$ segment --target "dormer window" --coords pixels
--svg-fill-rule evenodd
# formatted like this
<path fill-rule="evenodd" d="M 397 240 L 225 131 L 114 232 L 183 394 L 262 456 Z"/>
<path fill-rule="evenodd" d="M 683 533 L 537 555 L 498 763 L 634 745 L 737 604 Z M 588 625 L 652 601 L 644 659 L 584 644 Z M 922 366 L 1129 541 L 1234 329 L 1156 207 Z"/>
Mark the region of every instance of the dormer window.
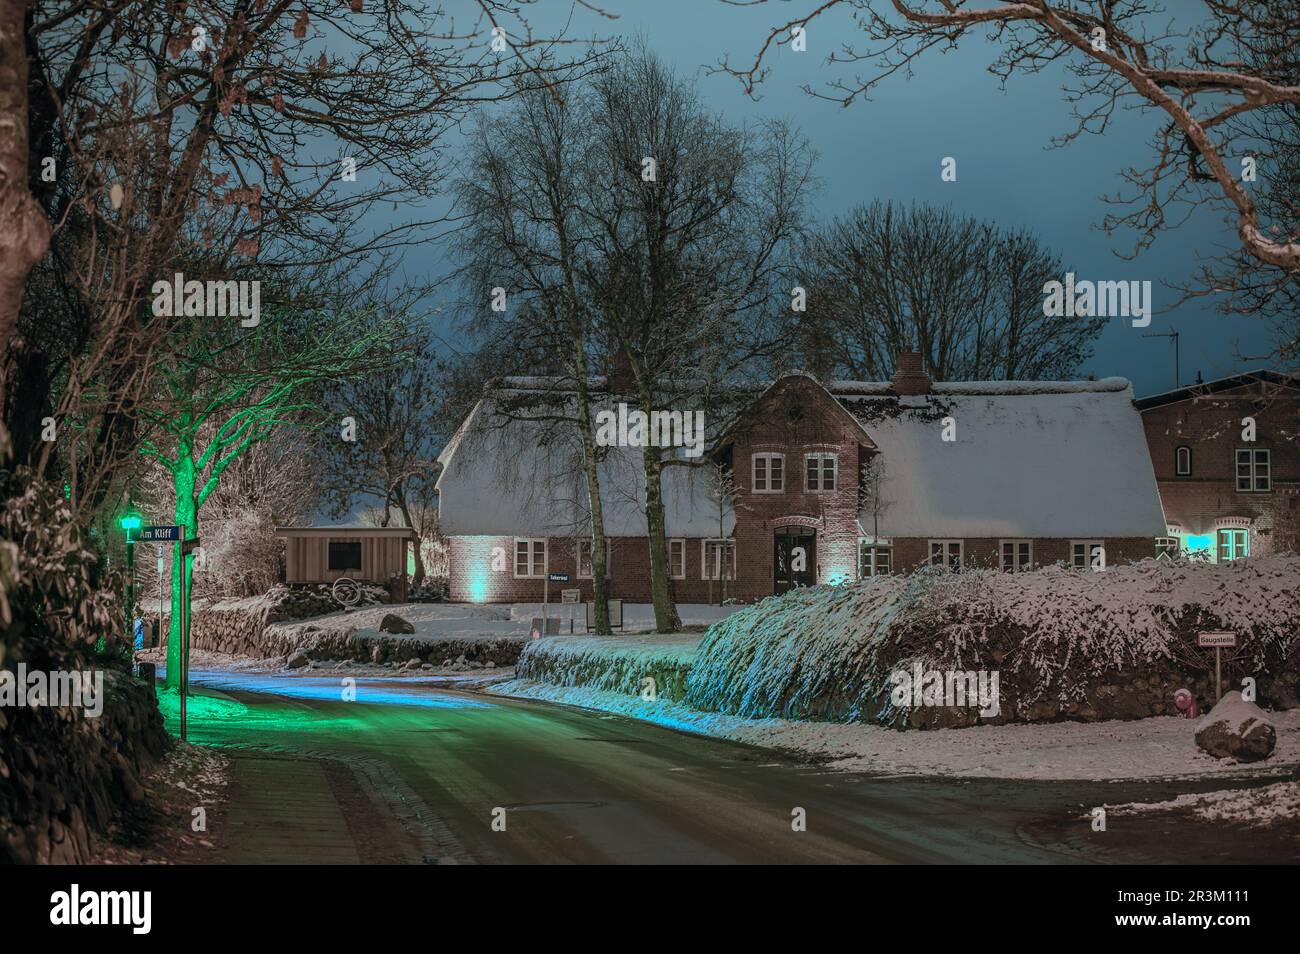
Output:
<path fill-rule="evenodd" d="M 1191 476 L 1192 472 L 1192 452 L 1190 447 L 1186 446 L 1178 446 L 1175 451 L 1176 459 L 1176 476 Z"/>
<path fill-rule="evenodd" d="M 752 490 L 756 493 L 781 493 L 784 489 L 784 478 L 783 455 L 778 453 L 761 453 L 752 456 Z"/>

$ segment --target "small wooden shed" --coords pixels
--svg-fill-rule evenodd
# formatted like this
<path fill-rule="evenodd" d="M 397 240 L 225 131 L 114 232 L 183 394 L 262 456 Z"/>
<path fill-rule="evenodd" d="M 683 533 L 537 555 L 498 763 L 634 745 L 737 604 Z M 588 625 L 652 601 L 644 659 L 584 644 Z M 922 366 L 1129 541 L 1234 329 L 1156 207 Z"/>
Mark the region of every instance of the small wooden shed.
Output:
<path fill-rule="evenodd" d="M 417 539 L 414 530 L 406 527 L 377 527 L 344 526 L 340 527 L 276 527 L 275 535 L 286 540 L 286 564 L 285 583 L 328 583 L 344 577 L 384 585 L 396 577 L 404 581 L 407 573 L 408 542 Z"/>

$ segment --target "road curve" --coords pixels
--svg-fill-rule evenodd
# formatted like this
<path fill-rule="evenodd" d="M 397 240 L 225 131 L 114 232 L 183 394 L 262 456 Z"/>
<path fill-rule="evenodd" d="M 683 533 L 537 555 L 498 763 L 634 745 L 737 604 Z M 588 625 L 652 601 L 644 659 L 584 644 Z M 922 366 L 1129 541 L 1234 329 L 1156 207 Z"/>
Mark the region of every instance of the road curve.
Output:
<path fill-rule="evenodd" d="M 413 680 L 357 680 L 356 701 L 343 701 L 339 677 L 259 675 L 211 671 L 193 673 L 195 690 L 223 701 L 216 710 L 196 704 L 190 741 L 226 747 L 246 758 L 319 760 L 352 830 L 361 860 L 470 863 L 1033 863 L 1170 861 L 1166 835 L 1139 829 L 1114 837 L 1094 833 L 1080 816 L 1090 805 L 1166 797 L 1177 789 L 1112 784 L 882 778 L 835 771 L 740 744 L 696 736 L 625 718 L 560 706 L 452 691 Z M 793 822 L 799 808 L 807 822 L 802 831 Z"/>

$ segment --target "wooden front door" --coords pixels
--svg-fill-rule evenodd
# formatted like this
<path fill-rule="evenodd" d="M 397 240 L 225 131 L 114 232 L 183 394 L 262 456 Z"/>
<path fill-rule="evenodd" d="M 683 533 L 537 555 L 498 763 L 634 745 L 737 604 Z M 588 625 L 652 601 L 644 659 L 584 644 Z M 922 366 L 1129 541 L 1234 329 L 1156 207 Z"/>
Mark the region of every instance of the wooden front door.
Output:
<path fill-rule="evenodd" d="M 804 527 L 782 527 L 774 530 L 774 593 L 782 593 L 796 587 L 814 585 L 816 581 L 816 530 Z"/>

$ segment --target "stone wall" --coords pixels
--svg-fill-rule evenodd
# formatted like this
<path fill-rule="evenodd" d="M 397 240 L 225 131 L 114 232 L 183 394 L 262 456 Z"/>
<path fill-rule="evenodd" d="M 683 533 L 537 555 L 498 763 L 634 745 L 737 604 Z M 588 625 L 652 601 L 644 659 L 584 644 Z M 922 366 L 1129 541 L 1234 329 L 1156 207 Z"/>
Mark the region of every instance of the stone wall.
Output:
<path fill-rule="evenodd" d="M 119 807 L 145 798 L 142 780 L 164 751 L 168 743 L 152 687 L 122 672 L 106 671 L 104 711 L 98 718 L 86 718 L 80 708 L 11 708 L 0 711 L 0 863 L 84 864 L 92 859 L 92 836 L 103 831 Z"/>

